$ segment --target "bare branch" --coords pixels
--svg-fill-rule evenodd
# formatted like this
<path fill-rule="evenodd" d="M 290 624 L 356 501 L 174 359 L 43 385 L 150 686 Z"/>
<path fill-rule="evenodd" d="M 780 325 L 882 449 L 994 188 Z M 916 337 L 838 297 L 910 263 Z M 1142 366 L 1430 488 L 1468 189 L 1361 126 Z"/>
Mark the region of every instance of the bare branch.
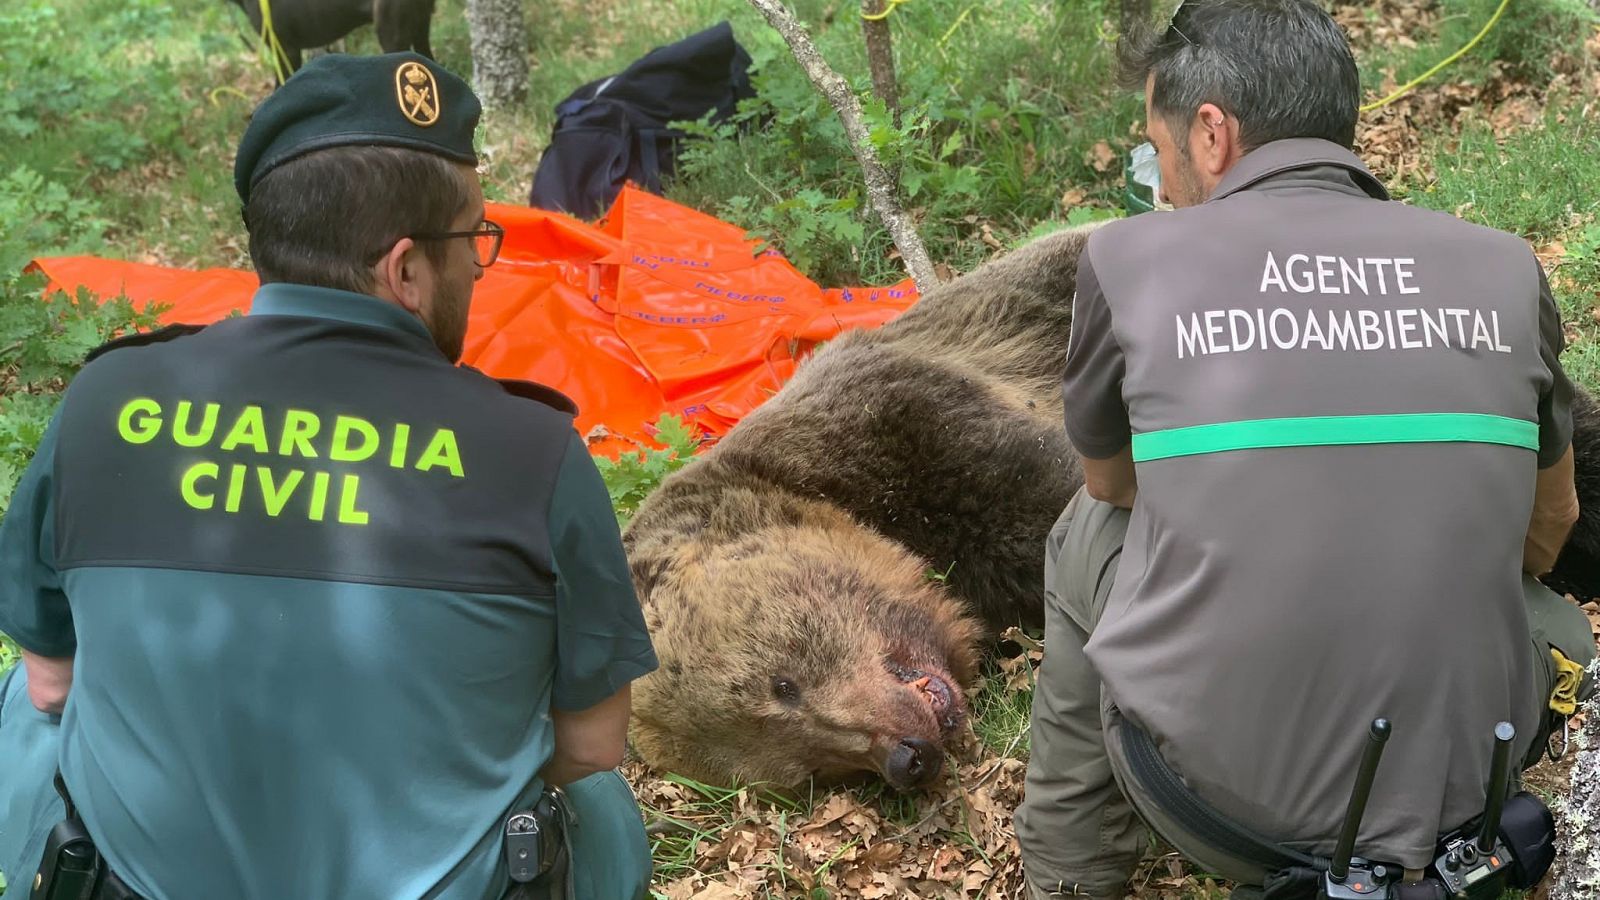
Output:
<path fill-rule="evenodd" d="M 863 170 L 869 200 L 891 236 L 920 292 L 926 292 L 940 284 L 939 279 L 916 230 L 900 206 L 894 187 L 894 180 L 879 161 L 870 140 L 858 99 L 843 80 L 821 57 L 803 26 L 780 0 L 749 0 L 787 42 L 793 54 L 819 92 L 823 94 L 834 108 L 846 131 L 853 151 Z"/>

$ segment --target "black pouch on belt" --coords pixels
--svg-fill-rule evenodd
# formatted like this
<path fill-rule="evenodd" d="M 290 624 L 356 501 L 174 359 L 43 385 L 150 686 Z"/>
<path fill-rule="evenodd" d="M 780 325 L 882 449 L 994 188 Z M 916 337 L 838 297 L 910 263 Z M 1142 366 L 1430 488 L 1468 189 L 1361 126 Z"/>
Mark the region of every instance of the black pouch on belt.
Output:
<path fill-rule="evenodd" d="M 1509 885 L 1516 888 L 1527 889 L 1537 884 L 1553 862 L 1555 854 L 1555 832 L 1553 814 L 1537 797 L 1524 791 L 1509 798 L 1504 805 L 1499 825 L 1499 835 L 1514 859 Z"/>
<path fill-rule="evenodd" d="M 64 819 L 52 829 L 47 839 L 42 861 L 35 877 L 29 900 L 90 900 L 102 873 L 101 857 L 78 813 L 59 770 L 54 777 L 54 786 L 64 805 Z"/>
<path fill-rule="evenodd" d="M 1262 900 L 1316 900 L 1323 883 L 1323 872 L 1308 866 L 1291 866 L 1266 873 L 1262 887 Z"/>
<path fill-rule="evenodd" d="M 100 872 L 100 857 L 81 821 L 73 816 L 55 825 L 48 837 L 43 858 L 29 900 L 88 900 L 92 897 Z"/>
<path fill-rule="evenodd" d="M 514 886 L 508 897 L 525 898 L 563 898 L 570 893 L 570 862 L 566 837 L 568 811 L 565 806 L 564 797 L 559 791 L 547 788 L 532 809 L 514 813 L 509 816 L 505 828 L 504 849 L 508 872 Z"/>

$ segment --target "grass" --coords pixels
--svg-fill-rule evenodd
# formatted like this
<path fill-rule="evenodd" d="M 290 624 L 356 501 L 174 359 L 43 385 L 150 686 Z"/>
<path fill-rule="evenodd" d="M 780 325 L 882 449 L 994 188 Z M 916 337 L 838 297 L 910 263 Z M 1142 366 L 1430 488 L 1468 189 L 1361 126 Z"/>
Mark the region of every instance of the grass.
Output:
<path fill-rule="evenodd" d="M 14 211 L 0 248 L 20 242 L 35 256 L 76 251 L 190 267 L 247 265 L 231 178 L 232 151 L 252 107 L 271 88 L 271 77 L 242 40 L 243 16 L 221 0 L 169 5 L 159 0 L 10 0 L 0 19 L 0 211 Z M 1140 141 L 1141 100 L 1107 87 L 1112 2 L 919 0 L 890 17 L 905 102 L 901 126 L 872 111 L 880 151 L 900 169 L 905 199 L 935 260 L 958 272 L 1061 222 L 1116 213 L 1126 151 Z M 487 112 L 481 128 L 486 195 L 498 201 L 524 201 L 558 101 L 581 84 L 619 70 L 649 49 L 727 18 L 756 63 L 760 99 L 745 110 L 754 131 L 723 130 L 688 150 L 670 196 L 764 236 L 822 284 L 881 283 L 903 277 L 886 235 L 866 209 L 861 179 L 835 119 L 759 15 L 740 0 L 554 0 L 527 9 L 533 67 L 525 106 Z M 1482 45 L 1403 102 L 1402 133 L 1417 142 L 1425 165 L 1390 180 L 1397 197 L 1519 234 L 1540 251 L 1569 327 L 1565 365 L 1578 383 L 1600 389 L 1600 83 L 1599 45 L 1584 0 L 1515 0 Z M 652 824 L 658 886 L 745 871 L 781 896 L 824 896 L 861 870 L 861 854 L 891 843 L 926 870 L 940 846 L 957 846 L 1002 886 L 1016 873 L 994 805 L 1013 803 L 1017 774 L 985 763 L 1027 758 L 1033 656 L 989 662 L 972 702 L 976 759 L 952 774 L 965 781 L 931 796 L 903 797 L 877 784 L 784 796 L 631 773 Z M 1498 7 L 1498 0 L 1384 0 L 1340 13 L 1361 28 L 1357 46 L 1368 100 L 1419 74 L 1467 42 Z M 814 31 L 823 55 L 859 87 L 867 84 L 855 3 L 802 0 L 791 4 Z M 1157 847 L 1140 874 L 1139 898 L 1222 896 L 1203 874 L 1168 867 L 1169 852 Z M 440 0 L 433 41 L 442 63 L 462 73 L 471 69 L 463 0 Z M 1531 125 L 1500 115 L 1499 104 L 1512 95 L 1540 109 Z M 819 832 L 814 824 L 841 796 L 849 814 Z M 349 52 L 378 51 L 367 27 L 343 42 Z M 0 671 L 16 659 L 16 647 L 0 634 Z M 838 843 L 807 845 L 824 830 Z"/>
<path fill-rule="evenodd" d="M 1561 359 L 1569 377 L 1591 389 L 1600 384 L 1600 244 L 1600 198 L 1592 187 L 1600 181 L 1600 114 L 1589 97 L 1567 96 L 1558 99 L 1533 126 L 1504 135 L 1487 122 L 1473 122 L 1455 135 L 1442 135 L 1429 142 L 1435 170 L 1433 180 L 1409 192 L 1412 203 L 1454 213 L 1473 222 L 1515 231 L 1540 250 L 1568 332 L 1568 346 Z"/>
<path fill-rule="evenodd" d="M 1374 99 L 1389 92 L 1381 89 L 1387 80 L 1397 87 L 1421 75 L 1471 41 L 1493 17 L 1502 0 L 1439 0 L 1433 3 L 1368 3 L 1359 13 L 1360 23 L 1368 27 L 1392 26 L 1387 42 L 1371 45 L 1359 60 L 1363 83 Z M 1442 78 L 1483 82 L 1501 73 L 1523 82 L 1544 83 L 1556 75 L 1565 58 L 1582 53 L 1583 23 L 1595 15 L 1582 0 L 1511 0 L 1501 17 L 1472 51 L 1451 65 Z M 1399 17 L 1386 22 L 1385 12 L 1398 11 Z"/>
<path fill-rule="evenodd" d="M 1435 139 L 1432 152 L 1436 173 L 1432 183 L 1410 195 L 1417 204 L 1454 213 L 1470 221 L 1501 228 L 1516 222 L 1513 230 L 1540 246 L 1560 237 L 1584 230 L 1600 212 L 1600 198 L 1592 189 L 1600 180 L 1600 155 L 1593 151 L 1600 143 L 1600 112 L 1574 105 L 1551 108 L 1536 126 L 1509 135 L 1499 134 L 1490 124 L 1479 122 L 1466 127 L 1458 136 Z"/>

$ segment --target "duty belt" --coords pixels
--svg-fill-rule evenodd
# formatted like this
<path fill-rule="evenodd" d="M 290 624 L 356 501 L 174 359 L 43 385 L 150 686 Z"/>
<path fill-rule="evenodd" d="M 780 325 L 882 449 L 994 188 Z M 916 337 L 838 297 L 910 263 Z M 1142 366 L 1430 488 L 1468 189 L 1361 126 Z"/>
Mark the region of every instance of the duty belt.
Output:
<path fill-rule="evenodd" d="M 1180 827 L 1213 848 L 1261 867 L 1266 873 L 1263 885 L 1264 900 L 1311 900 L 1315 898 L 1371 898 L 1375 900 L 1443 900 L 1447 897 L 1498 897 L 1505 887 L 1528 888 L 1540 881 L 1554 858 L 1554 820 L 1547 806 L 1526 791 L 1505 799 L 1513 728 L 1506 722 L 1496 729 L 1495 765 L 1489 780 L 1489 802 L 1483 815 L 1438 839 L 1434 861 L 1420 881 L 1401 884 L 1402 867 L 1359 858 L 1353 854 L 1354 842 L 1389 726 L 1384 719 L 1375 720 L 1334 858 L 1313 856 L 1271 841 L 1219 812 L 1195 794 L 1163 760 L 1149 735 L 1125 717 L 1120 724 L 1122 748 L 1134 777 Z"/>

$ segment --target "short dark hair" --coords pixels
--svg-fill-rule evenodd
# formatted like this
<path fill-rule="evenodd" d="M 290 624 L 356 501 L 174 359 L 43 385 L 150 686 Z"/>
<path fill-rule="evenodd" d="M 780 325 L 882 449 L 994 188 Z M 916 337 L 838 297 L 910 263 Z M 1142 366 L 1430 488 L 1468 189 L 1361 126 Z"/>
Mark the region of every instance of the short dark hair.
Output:
<path fill-rule="evenodd" d="M 1360 95 L 1359 74 L 1346 34 L 1313 0 L 1186 0 L 1166 31 L 1128 29 L 1119 43 L 1119 70 L 1125 88 L 1142 89 L 1152 73 L 1151 109 L 1163 117 L 1186 151 L 1185 136 L 1200 105 L 1213 102 L 1240 122 L 1240 140 L 1246 151 L 1275 140 L 1299 137 L 1321 138 L 1348 148 L 1353 147 Z"/>
<path fill-rule="evenodd" d="M 375 256 L 409 233 L 446 230 L 466 208 L 471 196 L 467 179 L 455 163 L 432 153 L 386 146 L 339 146 L 306 154 L 271 170 L 252 190 L 244 214 L 252 260 L 262 283 L 289 282 L 368 294 L 373 285 L 371 267 Z M 422 246 L 429 259 L 441 265 L 449 248 L 444 241 L 422 241 Z"/>

